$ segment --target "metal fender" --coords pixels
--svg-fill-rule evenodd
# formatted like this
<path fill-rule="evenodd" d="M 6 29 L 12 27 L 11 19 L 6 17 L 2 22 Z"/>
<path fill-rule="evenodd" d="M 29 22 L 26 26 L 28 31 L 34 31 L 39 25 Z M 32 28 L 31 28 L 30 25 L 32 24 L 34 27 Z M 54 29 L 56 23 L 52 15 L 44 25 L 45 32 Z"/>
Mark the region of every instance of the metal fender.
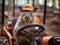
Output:
<path fill-rule="evenodd" d="M 49 39 L 53 37 L 51 36 L 46 36 L 48 37 L 43 37 L 42 41 L 42 45 L 48 45 Z"/>

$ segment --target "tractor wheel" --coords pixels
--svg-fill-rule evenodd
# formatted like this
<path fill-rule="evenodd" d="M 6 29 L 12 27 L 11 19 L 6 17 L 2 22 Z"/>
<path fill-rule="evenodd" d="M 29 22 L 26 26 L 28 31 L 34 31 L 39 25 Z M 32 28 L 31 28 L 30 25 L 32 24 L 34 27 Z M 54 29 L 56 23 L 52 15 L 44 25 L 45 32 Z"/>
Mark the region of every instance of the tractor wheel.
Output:
<path fill-rule="evenodd" d="M 8 41 L 7 37 L 1 36 L 0 37 L 0 45 L 9 45 L 9 41 Z"/>

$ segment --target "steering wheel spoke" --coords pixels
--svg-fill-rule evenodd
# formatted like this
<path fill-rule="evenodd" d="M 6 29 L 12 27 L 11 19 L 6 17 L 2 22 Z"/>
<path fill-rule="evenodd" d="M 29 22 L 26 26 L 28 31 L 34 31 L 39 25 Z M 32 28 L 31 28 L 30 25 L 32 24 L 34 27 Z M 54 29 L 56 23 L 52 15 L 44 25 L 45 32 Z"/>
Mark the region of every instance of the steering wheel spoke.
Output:
<path fill-rule="evenodd" d="M 25 28 L 23 31 L 27 34 L 29 34 L 26 30 L 25 32 Z"/>

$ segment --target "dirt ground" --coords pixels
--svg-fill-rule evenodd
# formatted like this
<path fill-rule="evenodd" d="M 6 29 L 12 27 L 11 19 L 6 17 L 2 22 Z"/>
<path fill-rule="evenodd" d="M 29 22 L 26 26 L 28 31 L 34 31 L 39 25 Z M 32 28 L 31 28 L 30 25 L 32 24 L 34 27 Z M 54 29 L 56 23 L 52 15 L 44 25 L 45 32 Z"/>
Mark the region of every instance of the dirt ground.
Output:
<path fill-rule="evenodd" d="M 46 23 L 45 21 L 46 25 L 46 32 L 48 36 L 53 36 L 60 35 L 60 23 L 59 18 L 60 20 L 59 16 L 60 18 L 59 14 L 51 13 L 46 13 Z M 41 11 L 39 15 L 41 16 L 39 17 L 43 17 L 43 13 Z M 42 20 L 43 20 L 43 19 L 42 18 Z"/>
<path fill-rule="evenodd" d="M 51 17 L 46 19 L 46 32 L 48 35 L 57 36 L 55 35 L 60 35 L 60 25 L 59 16 L 57 15 L 53 17 Z"/>

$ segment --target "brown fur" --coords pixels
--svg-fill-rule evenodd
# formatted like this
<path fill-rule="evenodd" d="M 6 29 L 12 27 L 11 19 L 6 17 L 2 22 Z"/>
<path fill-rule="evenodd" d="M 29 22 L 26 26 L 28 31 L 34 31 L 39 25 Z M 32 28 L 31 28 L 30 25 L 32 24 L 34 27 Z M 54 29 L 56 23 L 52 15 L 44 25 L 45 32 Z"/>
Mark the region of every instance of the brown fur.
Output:
<path fill-rule="evenodd" d="M 27 24 L 31 24 L 34 23 L 34 19 L 35 21 L 34 17 L 36 17 L 34 15 L 30 18 L 33 18 L 27 23 L 23 18 L 23 16 L 21 16 L 20 21 L 21 19 L 20 26 L 23 26 Z"/>

